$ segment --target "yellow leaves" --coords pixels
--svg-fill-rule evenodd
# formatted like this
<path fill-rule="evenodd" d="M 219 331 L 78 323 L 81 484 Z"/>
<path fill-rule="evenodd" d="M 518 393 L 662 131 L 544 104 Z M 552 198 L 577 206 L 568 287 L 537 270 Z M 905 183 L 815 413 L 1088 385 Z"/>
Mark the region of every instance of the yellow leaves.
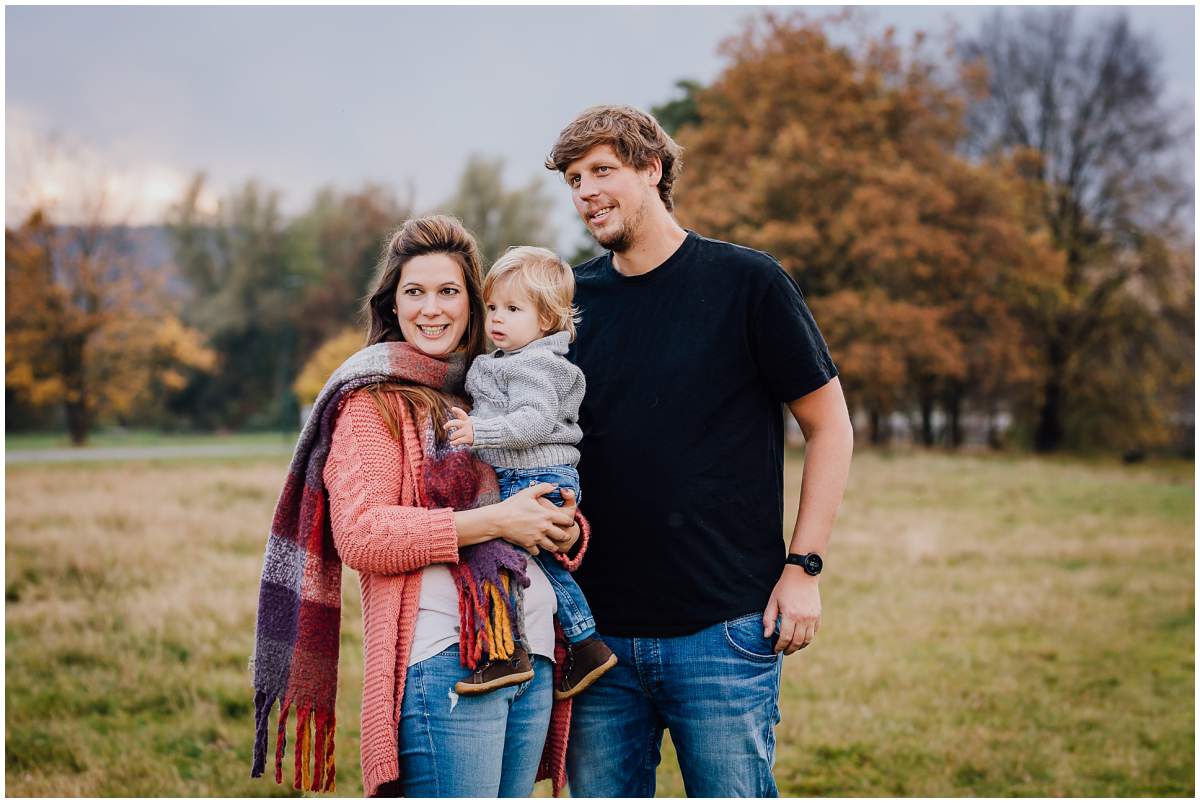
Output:
<path fill-rule="evenodd" d="M 217 353 L 207 345 L 203 335 L 197 330 L 187 326 L 179 319 L 173 316 L 165 316 L 158 321 L 153 344 L 156 354 L 161 360 L 205 372 L 211 372 L 217 365 Z M 177 376 L 175 371 L 167 371 Z"/>
<path fill-rule="evenodd" d="M 333 371 L 349 357 L 362 348 L 364 343 L 363 332 L 356 328 L 347 328 L 320 346 L 308 361 L 293 384 L 293 389 L 301 405 L 310 404 L 314 401 Z"/>
<path fill-rule="evenodd" d="M 132 414 L 162 403 L 165 392 L 185 388 L 190 371 L 213 371 L 217 359 L 201 334 L 183 324 L 170 310 L 170 300 L 161 292 L 162 277 L 131 261 L 123 252 L 122 233 L 98 224 L 58 227 L 39 214 L 18 230 L 6 230 L 6 311 L 7 315 L 6 386 L 31 407 L 49 407 L 67 402 L 87 404 L 89 418 Z"/>
<path fill-rule="evenodd" d="M 6 387 L 25 397 L 35 406 L 44 406 L 60 401 L 64 398 L 64 387 L 60 377 L 55 376 L 45 377 L 35 376 L 32 364 L 27 361 L 10 361 L 6 365 Z M 10 355 L 12 351 L 12 343 L 10 339 L 8 347 Z"/>

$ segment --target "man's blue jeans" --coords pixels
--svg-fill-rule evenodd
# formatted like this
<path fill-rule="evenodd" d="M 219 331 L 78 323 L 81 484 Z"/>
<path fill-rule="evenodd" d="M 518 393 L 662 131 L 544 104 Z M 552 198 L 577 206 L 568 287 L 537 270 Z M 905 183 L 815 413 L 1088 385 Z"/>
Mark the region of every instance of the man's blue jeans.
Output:
<path fill-rule="evenodd" d="M 457 643 L 437 655 L 409 667 L 405 682 L 399 731 L 401 789 L 405 797 L 530 797 L 548 731 L 552 703 L 553 665 L 546 657 L 531 655 L 535 678 L 523 683 L 472 696 L 453 695 L 453 684 L 470 674 L 459 662 L 459 648 Z"/>
<path fill-rule="evenodd" d="M 772 772 L 775 748 L 774 728 L 780 718 L 778 703 L 782 655 L 773 653 L 774 638 L 762 638 L 762 613 L 753 613 L 708 627 L 688 636 L 664 638 L 629 638 L 599 635 L 618 657 L 618 663 L 574 700 L 568 754 L 568 777 L 572 797 L 653 797 L 655 792 L 655 776 L 664 728 L 670 729 L 688 797 L 778 797 Z"/>
<path fill-rule="evenodd" d="M 595 634 L 595 622 L 589 605 L 582 591 L 568 570 L 549 553 L 540 553 L 534 557 L 547 577 L 556 595 L 558 621 L 568 642 L 576 645 Z M 544 482 L 571 489 L 575 494 L 577 505 L 581 499 L 579 472 L 572 466 L 562 465 L 536 468 L 495 468 L 502 500 L 531 486 Z M 559 490 L 555 490 L 542 497 L 561 507 L 564 501 Z"/>

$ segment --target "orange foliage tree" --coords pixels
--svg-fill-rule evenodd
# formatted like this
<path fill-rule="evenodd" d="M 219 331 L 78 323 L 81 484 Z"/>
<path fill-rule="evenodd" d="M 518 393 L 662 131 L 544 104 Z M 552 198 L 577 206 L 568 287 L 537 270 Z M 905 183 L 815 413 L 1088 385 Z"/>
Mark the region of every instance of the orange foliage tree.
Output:
<path fill-rule="evenodd" d="M 934 409 L 946 414 L 945 441 L 956 445 L 962 441 L 961 414 L 969 402 L 990 413 L 998 392 L 1018 393 L 1030 380 L 1027 364 L 1028 343 L 1014 317 L 1013 301 L 1038 290 L 1035 265 L 1055 271 L 1055 254 L 1028 223 L 1011 172 L 1000 165 L 971 164 L 955 152 L 963 133 L 969 81 L 941 77 L 920 35 L 908 50 L 897 44 L 891 31 L 876 39 L 860 34 L 856 45 L 837 45 L 826 31 L 848 19 L 819 22 L 802 15 L 766 13 L 721 46 L 730 63 L 709 88 L 693 89 L 696 119 L 676 133 L 685 150 L 685 172 L 679 188 L 679 219 L 702 232 L 770 252 L 797 278 L 829 340 L 851 404 L 868 412 L 875 442 L 887 438 L 884 422 L 890 413 L 917 411 L 924 442 L 935 442 Z"/>
<path fill-rule="evenodd" d="M 82 445 L 96 421 L 108 418 L 124 421 L 153 415 L 171 393 L 183 389 L 192 373 L 212 370 L 216 358 L 199 333 L 183 325 L 171 309 L 160 277 L 131 259 L 126 229 L 102 223 L 102 205 L 97 204 L 92 221 L 74 225 L 54 225 L 42 211 L 36 211 L 17 229 L 6 228 L 6 390 L 31 409 L 62 407 L 72 443 Z"/>

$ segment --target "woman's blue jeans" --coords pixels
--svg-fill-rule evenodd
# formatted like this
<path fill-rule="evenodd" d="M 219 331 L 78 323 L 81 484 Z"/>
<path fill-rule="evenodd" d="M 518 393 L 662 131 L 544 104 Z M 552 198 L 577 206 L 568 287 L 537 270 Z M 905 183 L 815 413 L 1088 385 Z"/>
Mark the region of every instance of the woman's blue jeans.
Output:
<path fill-rule="evenodd" d="M 453 693 L 454 683 L 470 674 L 460 663 L 458 644 L 408 668 L 399 726 L 400 782 L 404 797 L 526 797 L 531 795 L 549 726 L 552 700 L 553 664 L 543 656 L 531 656 L 535 677 L 524 683 L 472 696 L 460 696 Z"/>

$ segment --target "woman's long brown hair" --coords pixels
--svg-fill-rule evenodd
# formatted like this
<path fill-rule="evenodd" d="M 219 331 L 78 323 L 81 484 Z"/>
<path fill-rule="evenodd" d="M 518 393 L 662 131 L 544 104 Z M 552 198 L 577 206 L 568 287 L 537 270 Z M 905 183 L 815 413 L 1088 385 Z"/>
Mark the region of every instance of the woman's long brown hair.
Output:
<path fill-rule="evenodd" d="M 462 269 L 468 300 L 468 325 L 457 348 L 464 352 L 468 363 L 485 350 L 483 283 L 482 268 L 476 240 L 458 219 L 443 214 L 409 219 L 390 239 L 377 266 L 375 288 L 363 305 L 368 324 L 366 345 L 405 340 L 394 309 L 396 293 L 404 266 L 411 258 L 427 254 L 444 254 L 455 260 Z M 379 383 L 367 389 L 394 438 L 400 441 L 404 406 L 415 421 L 431 417 L 436 437 L 443 442 L 445 438 L 444 424 L 450 415 L 442 394 L 423 386 L 398 383 Z"/>

